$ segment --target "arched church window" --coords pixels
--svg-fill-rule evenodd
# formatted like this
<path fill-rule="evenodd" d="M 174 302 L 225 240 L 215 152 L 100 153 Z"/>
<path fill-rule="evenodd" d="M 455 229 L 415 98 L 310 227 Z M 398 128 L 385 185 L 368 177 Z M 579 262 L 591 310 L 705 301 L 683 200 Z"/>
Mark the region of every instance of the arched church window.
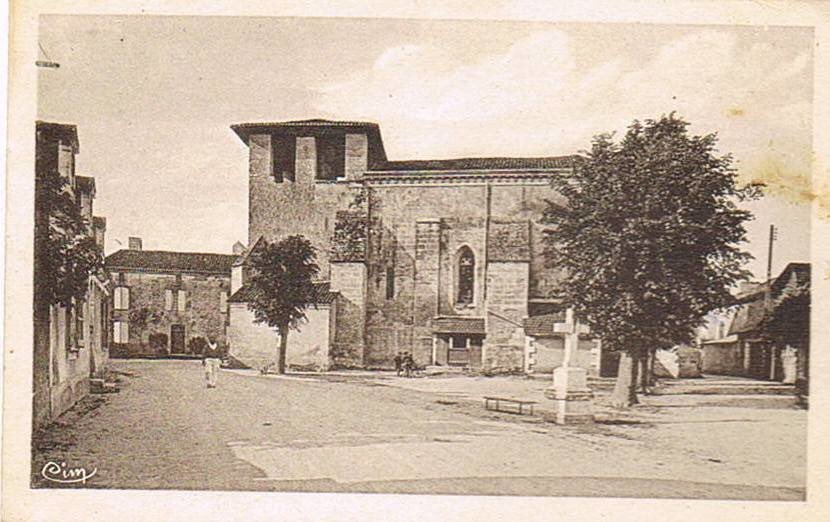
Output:
<path fill-rule="evenodd" d="M 472 305 L 474 296 L 475 266 L 475 258 L 471 248 L 464 246 L 459 250 L 458 261 L 458 276 L 456 305 Z"/>

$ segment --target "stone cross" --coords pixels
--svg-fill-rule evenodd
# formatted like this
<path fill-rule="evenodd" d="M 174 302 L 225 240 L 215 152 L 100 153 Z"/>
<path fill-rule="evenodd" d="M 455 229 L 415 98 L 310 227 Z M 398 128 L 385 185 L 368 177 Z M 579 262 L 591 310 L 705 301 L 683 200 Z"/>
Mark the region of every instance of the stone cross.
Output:
<path fill-rule="evenodd" d="M 579 337 L 580 333 L 584 335 L 590 333 L 590 328 L 586 325 L 579 324 L 579 322 L 575 320 L 573 308 L 568 308 L 566 311 L 565 323 L 554 323 L 554 333 L 563 333 L 565 338 L 564 345 L 564 354 L 562 367 L 569 367 L 571 359 L 578 349 Z"/>
<path fill-rule="evenodd" d="M 565 323 L 554 323 L 554 332 L 564 334 L 564 353 L 562 365 L 553 371 L 553 386 L 546 391 L 545 395 L 556 403 L 556 422 L 562 424 L 591 422 L 593 418 L 592 403 L 593 394 L 587 385 L 587 370 L 578 366 L 571 366 L 571 362 L 579 347 L 579 335 L 591 332 L 587 325 L 580 325 L 574 317 L 573 309 L 569 308 L 566 312 Z"/>

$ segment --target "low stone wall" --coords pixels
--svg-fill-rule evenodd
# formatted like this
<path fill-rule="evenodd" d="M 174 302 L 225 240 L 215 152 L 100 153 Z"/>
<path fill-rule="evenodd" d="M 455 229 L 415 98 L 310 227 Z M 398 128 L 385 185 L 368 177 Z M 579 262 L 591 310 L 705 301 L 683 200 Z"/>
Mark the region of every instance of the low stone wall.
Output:
<path fill-rule="evenodd" d="M 704 373 L 708 373 L 740 376 L 746 373 L 743 366 L 743 352 L 739 342 L 732 343 L 703 344 L 702 369 Z"/>
<path fill-rule="evenodd" d="M 275 362 L 279 345 L 279 336 L 275 330 L 264 324 L 255 322 L 254 316 L 245 303 L 231 303 L 230 308 L 231 323 L 228 329 L 228 350 L 231 357 L 240 363 L 251 368 L 261 369 Z M 307 322 L 297 329 L 289 331 L 286 359 L 286 367 L 308 370 L 326 370 L 332 365 L 329 357 L 330 345 L 330 309 L 327 305 L 306 310 Z"/>

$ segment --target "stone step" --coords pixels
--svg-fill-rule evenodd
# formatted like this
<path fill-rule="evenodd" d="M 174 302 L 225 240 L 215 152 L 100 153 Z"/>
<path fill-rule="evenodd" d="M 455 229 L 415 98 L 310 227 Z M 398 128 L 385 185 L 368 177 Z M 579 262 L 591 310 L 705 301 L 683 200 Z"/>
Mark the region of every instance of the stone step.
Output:
<path fill-rule="evenodd" d="M 98 378 L 90 379 L 90 392 L 94 394 L 117 393 L 120 391 L 116 383 L 112 382 L 107 382 L 103 379 Z"/>
<path fill-rule="evenodd" d="M 436 375 L 449 374 L 458 375 L 463 374 L 468 370 L 464 367 L 458 366 L 426 366 L 423 372 L 425 376 L 426 375 Z"/>

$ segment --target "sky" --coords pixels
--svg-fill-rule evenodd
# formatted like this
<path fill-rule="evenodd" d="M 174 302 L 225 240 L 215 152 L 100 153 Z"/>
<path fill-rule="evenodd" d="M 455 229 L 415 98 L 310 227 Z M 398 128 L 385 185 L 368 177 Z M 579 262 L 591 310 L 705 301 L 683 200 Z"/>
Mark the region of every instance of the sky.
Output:
<path fill-rule="evenodd" d="M 38 69 L 38 119 L 78 125 L 80 145 L 76 172 L 96 178 L 95 214 L 107 217 L 107 254 L 126 246 L 128 236 L 142 236 L 145 249 L 230 253 L 233 242 L 247 242 L 247 148 L 228 127 L 233 123 L 315 118 L 368 120 L 379 123 L 388 157 L 395 160 L 485 156 L 543 156 L 573 154 L 589 148 L 592 136 L 606 132 L 622 133 L 633 119 L 654 119 L 673 111 L 691 123 L 691 133 L 718 132 L 720 152 L 732 154 L 741 179 L 767 182 L 767 196 L 748 205 L 757 218 L 747 225 L 750 252 L 756 257 L 748 267 L 758 279 L 766 274 L 768 225 L 778 226 L 772 273 L 795 261 L 809 261 L 809 186 L 812 143 L 813 35 L 809 28 L 619 24 L 587 24 L 371 19 L 102 16 L 43 16 L 40 23 L 41 58 L 59 62 L 59 69 Z"/>

